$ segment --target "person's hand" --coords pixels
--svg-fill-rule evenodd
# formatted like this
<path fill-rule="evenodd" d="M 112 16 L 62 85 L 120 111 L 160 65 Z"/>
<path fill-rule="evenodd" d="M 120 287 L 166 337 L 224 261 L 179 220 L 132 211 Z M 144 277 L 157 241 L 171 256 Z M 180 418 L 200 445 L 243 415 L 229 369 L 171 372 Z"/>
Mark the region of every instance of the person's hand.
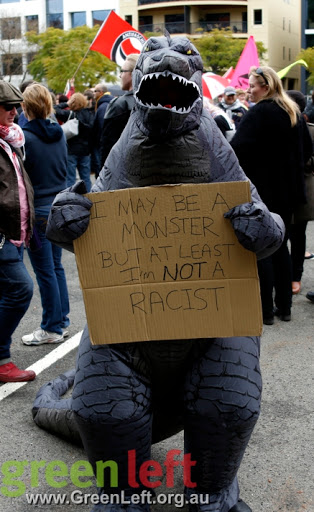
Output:
<path fill-rule="evenodd" d="M 271 254 L 277 250 L 281 244 L 284 238 L 285 230 L 282 219 L 277 215 L 270 212 L 262 201 L 244 203 L 233 208 L 224 214 L 224 217 L 230 220 L 238 240 L 244 248 L 256 253 L 259 260 Z"/>
<path fill-rule="evenodd" d="M 69 250 L 73 251 L 73 247 L 72 242 L 83 234 L 88 227 L 92 202 L 82 194 L 86 193 L 86 188 L 83 181 L 78 181 L 72 186 L 64 190 L 57 195 L 52 205 L 47 224 L 46 235 L 49 240 L 54 243 Z"/>

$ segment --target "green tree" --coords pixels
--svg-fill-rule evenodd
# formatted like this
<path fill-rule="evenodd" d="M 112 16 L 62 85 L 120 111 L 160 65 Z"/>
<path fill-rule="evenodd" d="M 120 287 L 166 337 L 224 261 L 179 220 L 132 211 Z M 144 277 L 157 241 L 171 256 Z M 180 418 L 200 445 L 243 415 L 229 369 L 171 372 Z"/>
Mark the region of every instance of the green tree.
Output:
<path fill-rule="evenodd" d="M 211 71 L 222 76 L 232 65 L 235 68 L 244 47 L 247 41 L 246 39 L 238 39 L 232 37 L 232 31 L 228 29 L 221 30 L 217 29 L 213 29 L 208 35 L 205 35 L 198 39 L 189 37 L 200 53 L 203 60 L 205 71 Z M 264 46 L 261 42 L 256 42 L 259 58 L 262 59 L 266 50 Z"/>
<path fill-rule="evenodd" d="M 310 47 L 302 50 L 297 57 L 296 60 L 301 59 L 302 59 L 307 63 L 308 67 L 307 72 L 308 70 L 309 76 L 307 77 L 307 81 L 310 85 L 314 85 L 314 47 Z"/>
<path fill-rule="evenodd" d="M 49 28 L 44 32 L 37 34 L 34 32 L 27 32 L 26 38 L 32 52 L 35 44 L 37 48 L 37 52 L 33 59 L 28 66 L 29 73 L 38 81 L 46 81 L 49 88 L 57 92 L 63 91 L 65 87 L 67 80 L 73 76 L 80 64 L 94 38 L 99 26 L 91 28 L 85 26 L 82 26 L 66 31 L 59 29 Z M 116 78 L 113 73 L 117 68 L 116 64 L 98 52 L 93 51 L 89 51 L 86 57 L 80 67 L 75 77 L 75 87 L 76 91 L 82 91 L 101 80 L 112 83 L 116 82 Z"/>

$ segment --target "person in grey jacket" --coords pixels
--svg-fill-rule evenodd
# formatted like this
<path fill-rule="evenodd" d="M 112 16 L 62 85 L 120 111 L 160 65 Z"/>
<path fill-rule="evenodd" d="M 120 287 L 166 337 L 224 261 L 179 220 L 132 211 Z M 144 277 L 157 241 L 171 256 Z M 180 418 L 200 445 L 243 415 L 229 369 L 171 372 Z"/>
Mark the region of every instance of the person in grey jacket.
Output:
<path fill-rule="evenodd" d="M 234 124 L 236 130 L 247 111 L 249 109 L 242 103 L 240 101 L 237 97 L 237 91 L 231 85 L 225 88 L 223 97 L 222 101 L 217 105 L 225 111 Z"/>

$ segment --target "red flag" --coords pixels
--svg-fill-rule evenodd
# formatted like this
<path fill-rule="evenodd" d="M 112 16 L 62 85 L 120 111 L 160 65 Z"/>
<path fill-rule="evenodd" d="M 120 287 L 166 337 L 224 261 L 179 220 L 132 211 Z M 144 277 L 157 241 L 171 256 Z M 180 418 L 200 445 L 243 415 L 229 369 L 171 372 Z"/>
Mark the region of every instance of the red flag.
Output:
<path fill-rule="evenodd" d="M 249 79 L 248 73 L 251 66 L 259 66 L 259 61 L 257 49 L 253 36 L 250 36 L 242 52 L 233 74 L 230 85 L 236 88 L 248 89 Z"/>
<path fill-rule="evenodd" d="M 231 81 L 234 71 L 234 69 L 232 65 L 222 76 L 225 78 L 226 78 L 230 81 Z"/>
<path fill-rule="evenodd" d="M 140 32 L 136 30 L 127 22 L 120 17 L 112 10 L 99 29 L 90 47 L 90 49 L 101 53 L 121 66 L 123 63 L 127 55 L 131 53 L 140 53 L 142 47 L 146 40 L 146 39 Z"/>

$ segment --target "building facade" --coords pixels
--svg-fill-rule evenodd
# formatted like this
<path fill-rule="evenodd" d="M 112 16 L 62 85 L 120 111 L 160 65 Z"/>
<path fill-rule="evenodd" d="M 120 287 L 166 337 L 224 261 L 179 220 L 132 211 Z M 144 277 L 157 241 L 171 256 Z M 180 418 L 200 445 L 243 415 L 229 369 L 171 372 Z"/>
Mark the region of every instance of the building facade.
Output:
<path fill-rule="evenodd" d="M 27 66 L 37 48 L 29 48 L 25 43 L 24 33 L 30 30 L 41 32 L 50 27 L 68 29 L 85 24 L 91 27 L 96 24 L 101 24 L 112 9 L 142 33 L 148 31 L 162 34 L 165 28 L 171 34 L 185 34 L 192 37 L 200 37 L 215 28 L 231 28 L 234 37 L 246 39 L 253 34 L 255 41 L 261 41 L 267 50 L 264 63 L 269 65 L 277 71 L 294 62 L 303 45 L 304 37 L 304 11 L 308 3 L 313 4 L 313 0 L 224 0 L 220 1 L 212 0 L 175 0 L 169 1 L 155 0 L 107 0 L 103 3 L 99 0 L 91 0 L 87 3 L 81 0 L 0 0 L 0 77 L 18 85 L 27 77 Z M 294 66 L 284 80 L 285 88 L 301 89 L 301 71 L 299 66 Z M 307 30 L 312 29 L 312 22 L 307 25 Z"/>
<path fill-rule="evenodd" d="M 66 30 L 79 26 L 86 25 L 90 27 L 103 22 L 111 10 L 118 10 L 118 0 L 107 0 L 103 3 L 99 0 L 89 0 L 89 2 L 81 0 L 0 0 L 0 77 L 18 86 L 24 80 L 31 77 L 27 74 L 27 65 L 31 60 L 36 49 L 29 48 L 26 44 L 24 34 L 28 31 L 44 32 L 49 26 Z"/>
<path fill-rule="evenodd" d="M 185 1 L 179 0 L 168 1 L 158 0 L 120 0 L 120 7 L 119 14 L 141 32 L 150 31 L 163 33 L 164 28 L 171 34 L 184 33 L 198 38 L 202 34 L 209 33 L 214 28 L 231 28 L 234 37 L 247 39 L 250 35 L 254 36 L 255 41 L 261 41 L 267 50 L 264 63 L 279 71 L 295 61 L 297 56 L 301 49 L 301 18 L 302 0 L 224 0 L 219 2 L 215 0 L 189 0 Z M 284 80 L 284 87 L 298 89 L 300 85 L 300 66 L 295 66 Z"/>

